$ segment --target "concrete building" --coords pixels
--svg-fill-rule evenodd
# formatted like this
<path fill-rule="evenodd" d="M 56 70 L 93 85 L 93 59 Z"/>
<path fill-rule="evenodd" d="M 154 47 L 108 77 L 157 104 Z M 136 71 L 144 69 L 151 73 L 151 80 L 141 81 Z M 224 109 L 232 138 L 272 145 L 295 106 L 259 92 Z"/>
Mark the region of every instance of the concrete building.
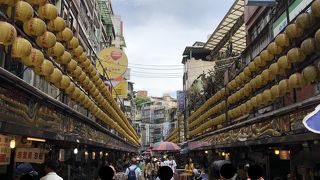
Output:
<path fill-rule="evenodd" d="M 137 91 L 137 97 L 148 97 L 148 91 L 144 90 L 141 90 Z"/>
<path fill-rule="evenodd" d="M 126 45 L 123 33 L 123 21 L 122 21 L 120 16 L 114 16 L 116 15 L 112 16 L 112 21 L 114 28 L 115 33 L 115 37 L 112 41 L 112 46 L 114 46 L 114 47 L 122 49 L 126 47 Z"/>

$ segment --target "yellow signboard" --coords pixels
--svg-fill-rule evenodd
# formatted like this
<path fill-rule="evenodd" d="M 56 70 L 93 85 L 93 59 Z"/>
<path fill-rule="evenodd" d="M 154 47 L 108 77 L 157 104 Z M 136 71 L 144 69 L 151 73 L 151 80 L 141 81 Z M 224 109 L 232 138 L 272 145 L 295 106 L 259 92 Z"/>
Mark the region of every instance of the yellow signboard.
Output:
<path fill-rule="evenodd" d="M 116 79 L 123 75 L 126 71 L 128 66 L 128 60 L 126 55 L 121 49 L 112 47 L 108 47 L 110 48 L 106 48 L 99 52 L 98 56 L 99 56 L 101 64 L 98 62 L 97 61 L 96 66 L 100 74 L 104 75 L 104 70 L 103 72 L 104 69 L 110 79 Z"/>
<path fill-rule="evenodd" d="M 119 98 L 127 98 L 128 82 L 126 81 L 113 81 L 114 90 L 113 88 L 112 90 L 112 94 L 113 98 L 116 98 L 116 96 L 118 93 Z M 116 95 L 115 90 L 117 93 Z"/>

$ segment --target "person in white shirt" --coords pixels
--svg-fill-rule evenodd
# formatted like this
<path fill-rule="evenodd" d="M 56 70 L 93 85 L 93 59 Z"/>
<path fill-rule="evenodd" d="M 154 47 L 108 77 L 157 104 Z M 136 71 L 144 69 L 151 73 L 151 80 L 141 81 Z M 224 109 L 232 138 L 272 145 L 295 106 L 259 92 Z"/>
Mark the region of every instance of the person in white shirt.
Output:
<path fill-rule="evenodd" d="M 127 176 L 128 180 L 134 179 L 135 180 L 142 180 L 142 172 L 140 168 L 139 168 L 137 164 L 137 160 L 136 158 L 132 158 L 131 161 L 131 165 L 130 167 L 126 169 L 125 174 Z M 134 170 L 135 174 L 135 177 L 131 177 L 131 175 Z"/>
<path fill-rule="evenodd" d="M 176 167 L 177 165 L 175 160 L 174 160 L 172 155 L 170 156 L 169 156 L 168 160 L 164 161 L 164 163 L 165 165 L 170 167 L 172 169 L 173 173 L 175 173 Z"/>
<path fill-rule="evenodd" d="M 45 168 L 46 176 L 43 177 L 39 179 L 42 180 L 63 180 L 63 178 L 62 178 L 56 174 L 56 172 L 58 168 L 58 162 L 50 161 L 45 163 Z"/>

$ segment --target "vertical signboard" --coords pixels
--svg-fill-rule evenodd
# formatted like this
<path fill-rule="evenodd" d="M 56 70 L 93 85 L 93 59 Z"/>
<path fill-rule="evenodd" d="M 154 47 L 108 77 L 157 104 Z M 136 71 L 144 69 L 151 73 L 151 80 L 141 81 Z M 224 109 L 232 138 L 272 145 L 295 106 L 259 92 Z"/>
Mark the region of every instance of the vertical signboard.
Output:
<path fill-rule="evenodd" d="M 10 157 L 11 153 L 10 144 L 10 140 L 11 138 L 7 136 L 0 135 L 0 165 L 9 165 L 10 163 Z"/>
<path fill-rule="evenodd" d="M 178 112 L 184 112 L 185 108 L 185 95 L 184 91 L 177 91 L 177 100 L 178 108 Z"/>

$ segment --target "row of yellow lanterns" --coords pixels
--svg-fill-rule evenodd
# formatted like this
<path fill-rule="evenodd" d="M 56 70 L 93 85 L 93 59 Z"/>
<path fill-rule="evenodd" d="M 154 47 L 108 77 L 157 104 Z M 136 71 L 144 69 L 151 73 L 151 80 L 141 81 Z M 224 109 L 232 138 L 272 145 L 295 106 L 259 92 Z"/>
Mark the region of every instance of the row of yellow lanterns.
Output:
<path fill-rule="evenodd" d="M 259 56 L 254 59 L 234 80 L 227 84 L 227 87 L 231 90 L 235 89 L 248 80 L 252 73 L 259 71 L 259 67 L 264 67 L 266 63 L 274 59 L 274 55 L 281 54 L 284 48 L 289 46 L 289 39 L 300 37 L 305 29 L 310 28 L 315 21 L 313 17 L 320 17 L 320 1 L 316 0 L 311 6 L 312 14 L 307 13 L 303 13 L 296 18 L 296 23 L 288 25 L 285 30 L 285 33 L 280 34 L 276 37 L 275 42 L 271 42 L 268 46 L 267 49 L 262 51 Z M 243 86 L 240 90 L 228 97 L 228 103 L 233 104 L 250 95 L 253 90 L 262 86 L 275 79 L 276 75 L 283 74 L 285 69 L 290 69 L 292 63 L 302 62 L 305 58 L 305 55 L 309 55 L 318 50 L 320 42 L 320 30 L 318 30 L 315 36 L 315 39 L 309 38 L 303 41 L 300 48 L 294 48 L 288 51 L 287 55 L 279 58 L 277 62 L 270 65 L 269 69 L 265 69 L 262 74 L 257 76 L 248 83 Z M 304 71 L 304 78 L 307 82 L 311 82 L 316 77 L 317 69 L 313 66 L 309 66 Z M 289 81 L 291 78 L 291 86 L 299 86 L 304 79 L 299 74 L 295 74 L 289 77 Z M 242 105 L 228 112 L 231 118 L 236 117 L 237 112 L 243 112 L 245 108 L 250 109 L 250 104 L 246 105 Z M 269 100 L 271 90 L 265 90 L 264 95 L 265 99 Z M 253 100 L 258 99 L 258 105 L 263 97 L 260 94 L 253 98 Z M 191 125 L 193 127 L 201 122 L 196 123 Z M 284 80 L 281 87 L 285 87 Z M 276 89 L 274 86 L 273 88 L 274 92 Z"/>
<path fill-rule="evenodd" d="M 190 124 L 191 123 L 195 120 L 195 118 L 199 116 L 213 104 L 217 102 L 222 99 L 225 95 L 225 89 L 223 88 L 220 90 L 214 95 L 210 98 L 199 108 L 194 112 L 191 115 L 188 119 L 188 123 Z"/>
<path fill-rule="evenodd" d="M 179 129 L 180 128 L 175 128 L 167 137 L 167 141 L 169 141 L 173 139 L 179 135 L 179 131 L 178 133 Z"/>
<path fill-rule="evenodd" d="M 64 65 L 68 64 L 68 69 L 72 69 L 76 64 L 74 60 L 69 64 L 71 60 L 71 54 L 64 50 L 64 46 L 60 43 L 56 42 L 56 38 L 54 34 L 46 30 L 46 25 L 41 19 L 37 18 L 32 18 L 33 14 L 33 10 L 31 6 L 27 3 L 23 1 L 19 1 L 15 7 L 16 8 L 15 15 L 17 20 L 24 21 L 23 29 L 28 35 L 37 36 L 37 40 L 36 41 L 39 46 L 46 48 L 48 48 L 48 54 L 54 57 L 56 57 L 56 61 Z M 81 57 L 83 51 L 82 47 L 77 44 L 79 44 L 77 40 L 73 40 L 73 33 L 69 28 L 65 28 L 64 19 L 57 17 L 57 11 L 56 7 L 50 4 L 46 4 L 43 6 L 39 7 L 39 14 L 42 14 L 42 17 L 51 20 L 48 24 L 52 26 L 51 29 L 56 30 L 63 30 L 57 34 L 58 39 L 66 41 L 71 40 L 68 44 L 69 47 L 76 47 L 72 52 L 73 55 L 77 55 Z M 70 81 L 67 76 L 64 76 L 62 85 L 59 85 L 58 80 L 61 73 L 56 69 L 47 79 L 48 81 L 55 84 L 59 88 L 64 88 Z M 31 55 L 27 58 L 22 58 L 22 61 L 28 62 L 26 59 L 33 57 L 33 61 L 38 60 L 32 64 L 40 64 L 42 59 L 43 55 L 39 50 L 33 49 Z M 83 67 L 89 67 L 90 72 L 95 72 L 90 74 L 95 76 L 95 80 L 100 80 L 99 84 L 103 84 L 103 83 L 91 64 L 89 60 L 84 58 L 87 56 L 83 54 L 81 59 L 84 59 Z M 13 51 L 13 57 L 22 57 L 26 54 L 28 54 L 29 48 L 27 48 L 20 51 Z M 79 77 L 80 80 L 87 80 L 85 73 L 82 72 L 81 68 L 76 67 L 81 74 L 75 74 L 74 77 Z M 18 42 L 24 43 L 26 42 L 22 39 L 20 37 Z M 46 68 L 49 64 L 47 60 L 45 63 L 44 63 Z M 10 7 L 8 10 L 8 14 L 12 13 Z M 103 97 L 99 97 L 100 101 L 98 102 L 102 102 Z M 9 40 L 12 33 L 8 33 Z M 70 96 L 76 99 L 77 92 L 76 95 Z M 32 19 L 24 18 L 18 18 L 20 17 L 28 17 Z M 72 87 L 67 89 L 72 90 L 73 85 L 70 86 Z M 83 97 L 84 95 L 80 93 L 80 97 Z M 51 14 L 47 12 L 55 12 L 50 15 Z M 26 11 L 26 14 L 22 13 Z M 25 64 L 30 66 L 31 64 Z M 5 39 L 2 41 L 5 42 Z"/>
<path fill-rule="evenodd" d="M 212 119 L 210 119 L 203 124 L 200 125 L 200 126 L 193 130 L 189 131 L 189 136 L 192 136 L 197 135 L 203 132 L 209 128 L 215 126 L 219 125 L 220 124 L 226 120 L 226 116 L 224 113 Z"/>

